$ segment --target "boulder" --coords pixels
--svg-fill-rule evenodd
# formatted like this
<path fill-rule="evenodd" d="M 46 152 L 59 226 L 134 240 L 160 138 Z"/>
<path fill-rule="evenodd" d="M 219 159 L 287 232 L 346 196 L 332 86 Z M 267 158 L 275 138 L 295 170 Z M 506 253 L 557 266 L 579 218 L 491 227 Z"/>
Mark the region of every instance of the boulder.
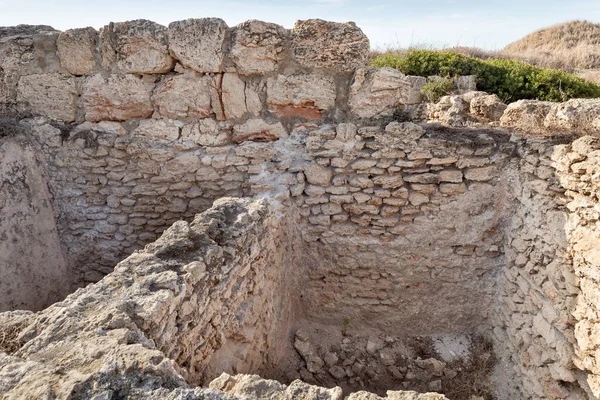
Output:
<path fill-rule="evenodd" d="M 490 121 L 499 121 L 507 107 L 498 97 L 497 95 L 487 95 L 483 96 L 478 96 L 472 99 L 470 103 L 470 112 L 477 118 L 478 118 Z"/>
<path fill-rule="evenodd" d="M 111 75 L 106 78 L 100 75 L 95 75 L 85 81 L 82 96 L 86 120 L 94 122 L 105 120 L 126 120 L 136 118 L 147 118 L 151 116 L 153 112 L 153 107 L 150 99 L 150 95 L 153 85 L 148 83 L 143 79 L 132 75 L 119 76 L 115 75 Z"/>
<path fill-rule="evenodd" d="M 572 99 L 564 103 L 555 103 L 551 108 L 544 122 L 544 126 L 550 129 L 565 130 L 575 130 L 586 133 L 596 133 L 600 131 L 600 99 Z"/>
<path fill-rule="evenodd" d="M 321 119 L 323 112 L 333 108 L 335 104 L 336 94 L 335 83 L 332 77 L 326 75 L 314 74 L 297 74 L 295 75 L 279 75 L 268 80 L 267 85 L 267 102 L 270 110 L 281 116 L 292 116 L 310 119 Z"/>
<path fill-rule="evenodd" d="M 98 39 L 98 33 L 94 28 L 88 27 L 87 28 L 73 29 L 60 33 L 57 39 L 57 53 L 60 59 L 61 66 L 67 70 L 71 75 L 92 75 L 96 66 L 96 58 Z"/>
<path fill-rule="evenodd" d="M 172 22 L 169 26 L 168 31 L 168 39 L 170 52 L 181 64 L 202 73 L 213 73 L 221 71 L 224 56 L 223 47 L 227 26 L 223 20 L 218 18 L 202 18 L 200 19 L 188 19 L 181 21 Z"/>
<path fill-rule="evenodd" d="M 500 119 L 501 124 L 504 126 L 517 127 L 527 129 L 539 129 L 544 127 L 544 122 L 553 104 L 552 102 L 533 100 L 521 100 L 509 104 Z"/>
<path fill-rule="evenodd" d="M 368 61 L 370 46 L 368 38 L 353 22 L 339 23 L 326 21 L 318 19 L 298 20 L 292 31 L 292 51 L 296 60 L 302 67 L 319 68 L 342 72 L 350 72 L 360 67 L 364 67 Z"/>
<path fill-rule="evenodd" d="M 103 68 L 110 70 L 114 63 L 119 70 L 128 73 L 147 74 L 169 72 L 173 67 L 175 62 L 168 52 L 167 28 L 152 21 L 142 19 L 110 24 L 100 30 L 100 48 Z"/>
<path fill-rule="evenodd" d="M 250 20 L 238 25 L 233 32 L 232 47 L 230 52 L 232 60 L 240 74 L 248 76 L 255 75 L 262 75 L 277 70 L 282 57 L 282 53 L 284 49 L 284 44 L 287 34 L 286 29 L 279 25 L 255 20 Z"/>

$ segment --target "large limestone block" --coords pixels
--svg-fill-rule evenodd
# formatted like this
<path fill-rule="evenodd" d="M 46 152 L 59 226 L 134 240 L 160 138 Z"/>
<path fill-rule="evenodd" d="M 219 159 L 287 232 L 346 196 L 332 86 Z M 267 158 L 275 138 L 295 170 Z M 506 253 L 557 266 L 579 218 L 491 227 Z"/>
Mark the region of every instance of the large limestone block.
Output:
<path fill-rule="evenodd" d="M 355 117 L 362 118 L 373 118 L 392 115 L 399 105 L 411 103 L 415 97 L 412 93 L 413 84 L 409 78 L 395 69 L 386 67 L 379 69 L 360 69 L 356 71 L 353 83 L 350 88 L 349 106 L 351 112 Z"/>
<path fill-rule="evenodd" d="M 576 130 L 582 132 L 596 133 L 600 131 L 600 99 L 572 99 L 566 102 L 554 104 L 551 108 L 544 122 L 545 127 L 552 129 L 561 129 Z"/>
<path fill-rule="evenodd" d="M 233 134 L 232 141 L 235 143 L 240 143 L 246 141 L 272 141 L 288 137 L 287 132 L 281 123 L 279 122 L 270 123 L 259 118 L 253 118 L 255 119 L 250 119 L 243 124 L 235 125 L 233 129 Z"/>
<path fill-rule="evenodd" d="M 298 74 L 294 75 L 279 75 L 268 80 L 267 85 L 267 102 L 270 110 L 274 111 L 278 116 L 295 116 L 310 119 L 317 119 L 321 118 L 323 112 L 332 108 L 335 104 L 336 94 L 335 83 L 332 77 L 324 75 L 314 74 Z"/>
<path fill-rule="evenodd" d="M 369 41 L 365 34 L 352 22 L 340 23 L 324 21 L 319 19 L 297 21 L 292 31 L 292 50 L 295 58 L 301 66 L 321 68 L 349 72 L 366 65 L 368 60 L 370 47 Z"/>
<path fill-rule="evenodd" d="M 507 107 L 495 94 L 491 95 L 479 96 L 472 99 L 470 103 L 470 112 L 476 117 L 491 121 L 499 121 Z"/>
<path fill-rule="evenodd" d="M 554 103 L 545 101 L 531 100 L 521 100 L 509 104 L 504 113 L 500 119 L 501 125 L 506 126 L 517 127 L 527 129 L 538 129 L 543 128 L 544 122 Z"/>
<path fill-rule="evenodd" d="M 212 80 L 210 76 L 199 76 L 193 73 L 169 77 L 154 91 L 154 99 L 160 113 L 163 117 L 174 118 L 205 118 L 211 115 L 211 86 Z"/>
<path fill-rule="evenodd" d="M 111 65 L 116 62 L 117 69 L 127 73 L 167 73 L 174 67 L 174 61 L 168 51 L 168 31 L 166 27 L 151 21 L 141 19 L 117 23 L 111 23 L 103 28 L 100 33 L 100 45 L 102 60 L 102 64 L 105 69 L 110 69 Z"/>
<path fill-rule="evenodd" d="M 20 78 L 17 93 L 17 100 L 21 107 L 36 114 L 40 114 L 55 119 L 67 122 L 71 122 L 75 120 L 76 116 L 76 104 L 78 96 L 77 81 L 78 78 L 62 75 L 57 73 L 49 74 L 28 75 Z"/>
<path fill-rule="evenodd" d="M 85 119 L 92 122 L 106 120 L 126 120 L 134 118 L 146 118 L 152 115 L 153 111 L 153 107 L 150 99 L 153 84 L 147 83 L 144 79 L 131 75 L 120 76 L 114 75 L 110 75 L 107 79 L 99 74 L 88 79 L 84 84 L 82 99 L 85 111 Z"/>
<path fill-rule="evenodd" d="M 224 73 L 222 80 L 222 92 L 223 114 L 223 119 L 227 119 L 238 118 L 244 115 L 247 111 L 245 89 L 245 84 L 236 73 Z"/>
<path fill-rule="evenodd" d="M 222 19 L 216 18 L 203 18 L 201 19 L 189 19 L 181 21 L 172 22 L 168 28 L 169 47 L 171 54 L 185 66 L 202 73 L 220 72 L 224 56 L 223 51 L 223 45 L 227 29 L 227 25 Z"/>
<path fill-rule="evenodd" d="M 58 37 L 57 42 L 57 52 L 60 59 L 61 66 L 73 75 L 91 75 L 94 71 L 96 64 L 96 51 L 98 40 L 98 33 L 94 28 L 88 27 L 87 28 L 73 29 L 62 32 Z"/>
<path fill-rule="evenodd" d="M 17 77 L 22 75 L 31 74 L 39 74 L 57 72 L 61 70 L 60 65 L 60 61 L 56 53 L 57 52 L 56 43 L 60 32 L 56 31 L 49 27 L 41 27 L 17 26 L 7 30 L 4 35 L 0 35 L 0 68 Z"/>
<path fill-rule="evenodd" d="M 286 29 L 279 25 L 255 20 L 249 20 L 237 26 L 233 33 L 233 44 L 231 50 L 231 57 L 236 66 L 239 73 L 246 76 L 255 75 L 262 75 L 274 71 L 278 69 L 278 65 L 282 58 L 282 54 L 287 33 Z"/>

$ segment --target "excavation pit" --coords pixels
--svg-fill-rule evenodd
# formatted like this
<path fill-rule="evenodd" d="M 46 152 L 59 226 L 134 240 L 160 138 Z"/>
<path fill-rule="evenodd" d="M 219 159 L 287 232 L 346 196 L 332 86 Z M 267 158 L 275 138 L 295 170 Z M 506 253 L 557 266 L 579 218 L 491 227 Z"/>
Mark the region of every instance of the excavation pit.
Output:
<path fill-rule="evenodd" d="M 294 31 L 253 20 L 232 29 L 216 18 L 176 22 L 168 28 L 144 20 L 108 25 L 101 35 L 92 28 L 61 33 L 44 27 L 15 28 L 0 39 L 0 104 L 4 110 L 33 113 L 0 124 L 0 271 L 0 353 L 0 388 L 11 398 L 148 398 L 224 399 L 239 398 L 298 398 L 297 390 L 325 399 L 379 399 L 387 394 L 387 399 L 442 399 L 442 395 L 406 394 L 405 390 L 440 392 L 452 399 L 591 399 L 600 396 L 598 352 L 600 230 L 598 224 L 600 141 L 584 134 L 592 122 L 582 116 L 596 103 L 518 104 L 504 113 L 529 123 L 522 131 L 506 130 L 487 120 L 484 101 L 472 112 L 469 101 L 486 95 L 476 91 L 453 96 L 433 110 L 446 120 L 470 122 L 472 129 L 397 120 L 400 105 L 416 122 L 428 106 L 420 103 L 422 77 L 407 77 L 392 69 L 365 69 L 369 41 L 355 25 L 301 20 Z M 527 135 L 530 124 L 540 123 L 539 113 L 527 114 L 533 106 L 543 110 L 567 134 Z M 234 374 L 259 374 L 282 383 Z M 207 52 L 196 54 L 198 36 Z M 156 57 L 136 58 L 150 50 Z M 380 395 L 356 394 L 363 389 Z"/>

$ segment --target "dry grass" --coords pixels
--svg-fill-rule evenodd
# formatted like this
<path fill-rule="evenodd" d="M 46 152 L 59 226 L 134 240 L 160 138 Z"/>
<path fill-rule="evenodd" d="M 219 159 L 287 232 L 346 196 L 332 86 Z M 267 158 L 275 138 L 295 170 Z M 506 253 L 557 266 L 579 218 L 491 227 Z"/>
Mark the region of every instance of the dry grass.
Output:
<path fill-rule="evenodd" d="M 458 400 L 469 400 L 474 397 L 478 397 L 488 400 L 493 400 L 494 398 L 490 391 L 491 386 L 489 379 L 496 362 L 491 342 L 481 337 L 474 337 L 470 347 L 470 355 L 468 359 L 458 359 L 447 366 L 458 372 L 457 376 L 453 378 L 443 380 L 444 393 L 449 399 Z"/>
<path fill-rule="evenodd" d="M 537 65 L 565 67 L 573 69 L 593 69 L 600 68 L 600 25 L 586 21 L 571 21 L 542 29 L 506 46 L 500 53 L 504 55 L 516 57 L 525 60 L 530 60 Z"/>
<path fill-rule="evenodd" d="M 514 59 L 522 61 L 541 67 L 559 69 L 576 74 L 585 79 L 593 82 L 600 83 L 600 25 L 586 21 L 571 21 L 546 28 L 532 33 L 521 39 L 510 44 L 501 50 L 491 51 L 478 48 L 461 46 L 444 48 L 436 50 L 451 51 L 483 60 L 498 59 Z M 413 49 L 424 49 L 435 50 L 431 45 L 419 44 L 407 48 L 393 47 L 383 50 L 375 50 L 371 52 L 371 59 L 387 53 L 400 54 Z"/>

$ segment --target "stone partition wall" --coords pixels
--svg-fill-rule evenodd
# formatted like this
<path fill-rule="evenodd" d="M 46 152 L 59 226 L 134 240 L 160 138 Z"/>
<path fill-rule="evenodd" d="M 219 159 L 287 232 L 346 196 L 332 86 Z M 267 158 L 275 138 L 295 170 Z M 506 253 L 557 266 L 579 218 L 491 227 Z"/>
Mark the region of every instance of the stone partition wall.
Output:
<path fill-rule="evenodd" d="M 86 287 L 39 313 L 11 312 L 0 314 L 3 335 L 10 331 L 13 336 L 3 337 L 0 355 L 0 387 L 5 398 L 83 398 L 106 391 L 116 396 L 131 391 L 150 391 L 160 388 L 187 387 L 184 380 L 192 384 L 207 383 L 224 372 L 267 372 L 276 366 L 294 315 L 289 292 L 294 282 L 292 275 L 284 273 L 294 229 L 290 228 L 275 201 L 229 199 L 225 198 L 189 223 L 182 221 L 175 223 L 155 242 L 119 263 L 113 272 L 100 282 Z M 35 381 L 35 391 L 30 385 Z"/>

